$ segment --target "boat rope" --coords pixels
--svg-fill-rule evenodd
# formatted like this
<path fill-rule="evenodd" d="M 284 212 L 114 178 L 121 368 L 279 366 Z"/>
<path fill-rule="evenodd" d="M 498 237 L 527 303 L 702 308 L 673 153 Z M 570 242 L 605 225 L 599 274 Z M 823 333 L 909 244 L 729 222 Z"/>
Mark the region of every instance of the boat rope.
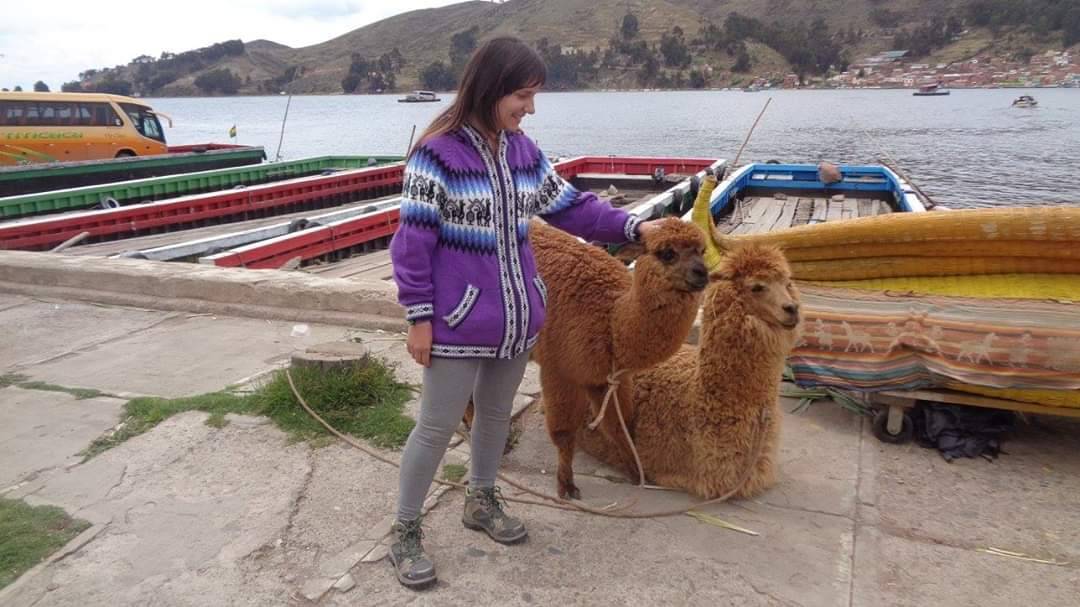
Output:
<path fill-rule="evenodd" d="M 587 427 L 591 430 L 596 430 L 604 418 L 609 402 L 614 401 L 619 422 L 632 452 L 639 474 L 639 486 L 645 486 L 645 477 L 641 461 L 635 445 L 624 419 L 617 393 L 620 382 L 621 376 L 629 371 L 629 369 L 621 369 L 613 372 L 607 378 L 608 388 L 603 400 L 599 414 Z"/>
<path fill-rule="evenodd" d="M 596 508 L 548 494 L 536 491 L 499 472 L 498 478 L 521 492 L 540 498 L 545 501 L 540 501 L 513 496 L 505 496 L 507 501 L 556 509 L 586 513 L 609 518 L 638 519 L 656 518 L 683 515 L 702 507 L 726 501 L 740 491 L 749 479 L 751 472 L 758 464 L 763 449 L 766 430 L 771 414 L 769 407 L 762 407 L 757 426 L 754 430 L 753 448 L 747 453 L 744 469 L 731 489 L 721 496 L 699 502 L 683 508 L 653 512 L 624 512 L 610 507 Z M 348 444 L 381 462 L 400 468 L 399 464 L 383 456 L 333 427 L 314 411 L 299 392 L 289 369 L 285 368 L 285 374 L 292 392 L 305 411 L 332 434 Z M 468 489 L 467 485 L 460 483 L 438 479 L 433 479 L 435 483 L 460 489 Z"/>
<path fill-rule="evenodd" d="M 860 125 L 857 125 L 859 129 L 872 143 L 880 152 L 884 156 L 886 160 L 878 160 L 886 167 L 893 171 L 908 183 L 912 188 L 916 194 L 916 196 L 922 200 L 926 206 L 927 210 L 931 210 L 938 204 L 918 186 L 914 182 L 907 173 L 900 169 L 899 162 L 896 161 L 888 151 L 873 135 Z M 852 123 L 857 124 L 853 118 Z"/>
<path fill-rule="evenodd" d="M 764 113 L 771 102 L 772 98 L 769 97 L 753 123 L 737 153 L 732 163 L 726 166 L 719 178 L 718 181 L 723 181 L 729 171 L 734 169 L 736 167 L 744 149 L 748 143 L 755 129 Z"/>

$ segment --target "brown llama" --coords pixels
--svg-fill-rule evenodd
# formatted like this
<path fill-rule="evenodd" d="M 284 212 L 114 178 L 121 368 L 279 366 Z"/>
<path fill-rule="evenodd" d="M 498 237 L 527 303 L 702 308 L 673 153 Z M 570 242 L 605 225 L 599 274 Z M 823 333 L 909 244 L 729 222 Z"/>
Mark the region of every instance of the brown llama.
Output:
<path fill-rule="evenodd" d="M 692 327 L 708 277 L 703 258 L 705 236 L 699 228 L 672 218 L 661 223 L 645 240 L 633 273 L 602 249 L 582 243 L 560 230 L 535 222 L 531 229 L 531 240 L 539 271 L 548 288 L 547 317 L 532 357 L 539 363 L 545 416 L 549 434 L 558 451 L 557 485 L 560 497 L 578 499 L 581 493 L 574 483 L 572 464 L 578 432 L 597 413 L 608 387 L 608 376 L 617 370 L 628 370 L 617 392 L 623 415 L 631 418 L 635 407 L 631 397 L 631 373 L 662 361 L 677 351 Z M 627 443 L 616 439 L 623 434 L 612 404 L 597 429 L 619 446 L 621 467 L 629 472 L 637 469 Z"/>
<path fill-rule="evenodd" d="M 735 489 L 750 465 L 755 445 L 760 445 L 758 458 L 734 497 L 754 497 L 774 483 L 780 423 L 778 400 L 779 385 L 786 358 L 798 337 L 799 295 L 791 281 L 789 265 L 779 249 L 761 245 L 746 245 L 732 249 L 713 273 L 704 297 L 700 346 L 687 346 L 669 359 L 635 375 L 633 387 L 634 416 L 632 434 L 647 478 L 655 484 L 682 489 L 710 500 Z M 623 470 L 622 447 L 603 434 L 585 429 L 579 435 L 584 451 Z"/>

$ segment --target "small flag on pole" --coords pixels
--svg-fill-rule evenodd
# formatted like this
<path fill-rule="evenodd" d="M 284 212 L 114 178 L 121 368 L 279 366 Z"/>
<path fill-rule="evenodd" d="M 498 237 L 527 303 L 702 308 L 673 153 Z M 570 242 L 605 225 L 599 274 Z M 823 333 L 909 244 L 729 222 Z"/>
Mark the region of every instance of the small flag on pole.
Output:
<path fill-rule="evenodd" d="M 228 133 L 230 138 L 236 138 L 237 134 L 237 128 L 235 124 L 229 129 Z"/>

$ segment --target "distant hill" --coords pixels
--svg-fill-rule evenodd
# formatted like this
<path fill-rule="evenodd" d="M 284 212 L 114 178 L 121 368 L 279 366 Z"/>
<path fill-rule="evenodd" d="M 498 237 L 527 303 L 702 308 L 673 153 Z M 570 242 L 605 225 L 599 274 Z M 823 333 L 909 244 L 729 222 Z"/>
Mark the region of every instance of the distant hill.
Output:
<path fill-rule="evenodd" d="M 501 3 L 474 1 L 400 14 L 313 46 L 293 48 L 266 40 L 227 42 L 177 54 L 137 58 L 125 67 L 87 70 L 65 90 L 94 88 L 148 95 L 174 95 L 399 91 L 420 88 L 451 88 L 464 58 L 477 42 L 498 34 L 513 34 L 541 47 L 552 71 L 552 89 L 733 86 L 760 77 L 778 81 L 791 72 L 806 79 L 841 70 L 860 57 L 895 48 L 897 43 L 920 48 L 929 61 L 959 61 L 981 54 L 1032 54 L 1080 41 L 1080 9 L 1075 0 L 788 0 L 511 0 Z"/>

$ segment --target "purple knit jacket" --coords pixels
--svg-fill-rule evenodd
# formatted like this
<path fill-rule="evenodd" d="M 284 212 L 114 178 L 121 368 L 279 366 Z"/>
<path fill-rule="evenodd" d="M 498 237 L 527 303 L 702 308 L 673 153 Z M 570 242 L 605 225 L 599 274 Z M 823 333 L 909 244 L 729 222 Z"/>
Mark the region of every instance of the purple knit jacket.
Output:
<path fill-rule="evenodd" d="M 521 133 L 500 132 L 498 151 L 494 156 L 478 132 L 467 126 L 427 141 L 412 154 L 405 169 L 400 225 L 390 246 L 398 297 L 410 321 L 431 320 L 433 327 L 432 356 L 458 358 L 513 358 L 534 346 L 545 317 L 546 288 L 538 272 L 528 238 L 530 217 L 540 215 L 549 223 L 587 240 L 615 243 L 636 239 L 640 218 L 612 207 L 589 192 L 581 192 L 561 178 L 533 141 Z"/>

